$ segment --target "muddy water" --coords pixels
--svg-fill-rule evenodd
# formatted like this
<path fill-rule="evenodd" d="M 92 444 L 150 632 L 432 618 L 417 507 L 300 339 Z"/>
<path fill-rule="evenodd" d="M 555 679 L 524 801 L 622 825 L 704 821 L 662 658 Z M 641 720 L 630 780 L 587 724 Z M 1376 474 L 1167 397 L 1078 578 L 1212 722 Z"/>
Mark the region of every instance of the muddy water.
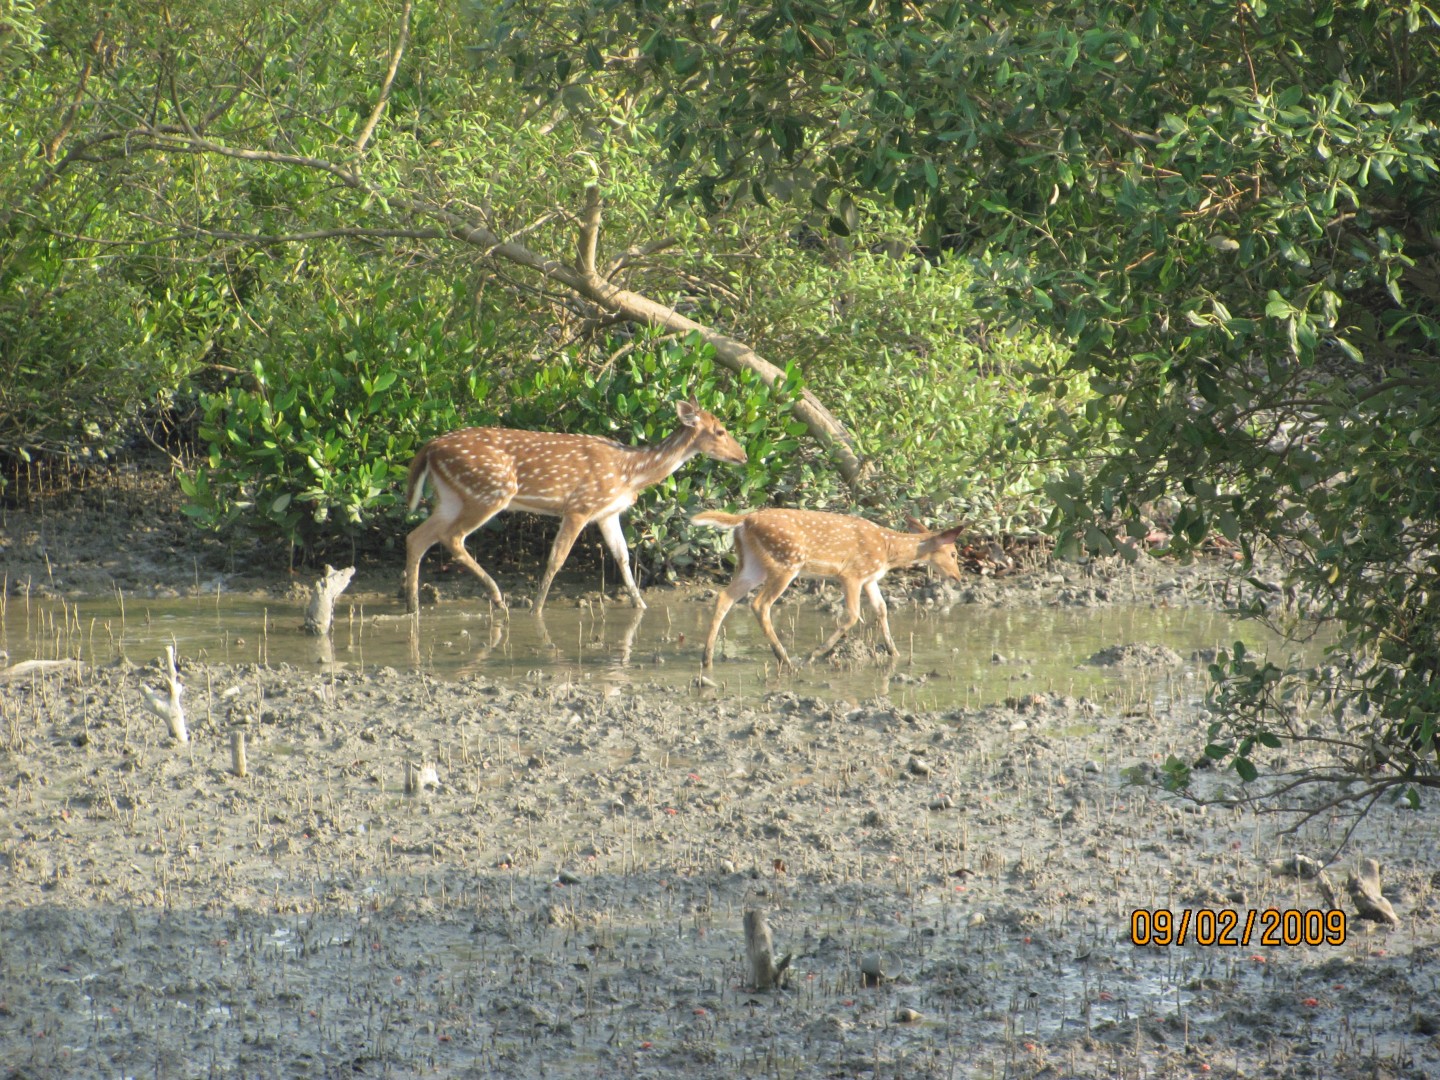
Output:
<path fill-rule="evenodd" d="M 179 656 L 198 662 L 279 665 L 363 674 L 386 668 L 424 671 L 448 680 L 479 674 L 493 680 L 537 683 L 559 680 L 607 688 L 693 688 L 713 601 L 695 594 L 652 599 L 648 610 L 571 601 L 554 604 L 541 620 L 522 610 L 505 615 L 486 604 L 450 604 L 423 612 L 417 626 L 394 601 L 378 596 L 342 599 L 330 643 L 303 632 L 304 604 L 282 600 L 218 595 L 202 598 L 127 600 L 117 597 L 94 600 L 10 599 L 0 623 L 0 645 L 15 663 L 30 659 L 74 659 L 89 663 L 150 662 L 173 643 Z M 853 662 L 804 667 L 786 685 L 828 699 L 892 695 L 907 707 L 937 709 L 976 707 L 1034 690 L 1093 696 L 1127 682 L 1142 697 L 1163 702 L 1173 694 L 1190 700 L 1202 690 L 1204 665 L 1195 654 L 1243 639 L 1252 651 L 1283 650 L 1284 644 L 1255 624 L 1240 625 L 1211 609 L 1146 606 L 1006 608 L 959 604 L 938 609 L 906 604 L 891 612 L 892 633 L 902 652 L 897 663 Z M 748 608 L 732 610 L 717 650 L 713 681 L 728 696 L 750 699 L 774 687 L 776 671 L 771 653 Z M 803 656 L 825 639 L 834 624 L 834 615 L 808 599 L 776 607 L 775 626 L 793 654 Z M 1095 653 L 1120 642 L 1166 645 L 1187 661 L 1184 668 L 1117 671 L 1085 663 Z M 879 640 L 872 627 L 861 624 L 854 635 L 872 645 Z"/>

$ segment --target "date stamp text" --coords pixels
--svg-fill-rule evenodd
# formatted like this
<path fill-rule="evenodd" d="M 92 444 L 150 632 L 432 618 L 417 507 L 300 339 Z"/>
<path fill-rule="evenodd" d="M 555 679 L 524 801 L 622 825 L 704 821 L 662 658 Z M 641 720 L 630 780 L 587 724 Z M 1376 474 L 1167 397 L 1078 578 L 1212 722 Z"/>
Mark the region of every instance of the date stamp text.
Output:
<path fill-rule="evenodd" d="M 1131 942 L 1137 946 L 1182 946 L 1188 943 L 1203 946 L 1257 946 L 1343 945 L 1346 939 L 1346 913 L 1340 910 L 1292 909 L 1239 910 L 1198 908 L 1174 911 L 1164 908 L 1149 909 L 1139 908 L 1131 912 Z"/>

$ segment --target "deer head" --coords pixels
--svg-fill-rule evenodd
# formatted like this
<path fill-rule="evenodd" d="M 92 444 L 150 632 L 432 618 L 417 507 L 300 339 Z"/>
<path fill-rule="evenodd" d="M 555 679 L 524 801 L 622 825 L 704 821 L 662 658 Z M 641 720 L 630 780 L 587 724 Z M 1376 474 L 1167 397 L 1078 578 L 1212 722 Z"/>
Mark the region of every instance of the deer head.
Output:
<path fill-rule="evenodd" d="M 681 424 L 691 431 L 693 440 L 691 445 L 697 453 L 720 460 L 738 464 L 746 463 L 747 456 L 742 446 L 726 429 L 719 419 L 699 407 L 698 402 L 693 400 L 676 402 L 676 413 Z"/>
<path fill-rule="evenodd" d="M 917 557 L 932 564 L 945 576 L 953 580 L 961 580 L 962 576 L 959 565 L 955 542 L 964 531 L 964 526 L 956 526 L 942 532 L 933 532 L 925 527 L 919 520 L 908 515 L 906 519 L 912 533 L 923 534 L 925 538 L 917 550 Z"/>

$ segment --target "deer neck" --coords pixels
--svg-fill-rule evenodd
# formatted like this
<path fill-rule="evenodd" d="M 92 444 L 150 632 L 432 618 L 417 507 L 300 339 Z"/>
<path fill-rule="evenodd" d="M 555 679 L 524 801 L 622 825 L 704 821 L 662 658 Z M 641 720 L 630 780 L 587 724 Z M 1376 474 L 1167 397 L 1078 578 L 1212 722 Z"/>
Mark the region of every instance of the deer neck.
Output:
<path fill-rule="evenodd" d="M 908 566 L 922 560 L 921 546 L 928 539 L 927 535 L 915 533 L 902 533 L 886 530 L 887 563 L 892 568 Z"/>
<path fill-rule="evenodd" d="M 625 470 L 635 490 L 648 487 L 661 481 L 673 473 L 698 452 L 694 445 L 697 433 L 693 427 L 682 426 L 659 442 L 634 450 Z"/>

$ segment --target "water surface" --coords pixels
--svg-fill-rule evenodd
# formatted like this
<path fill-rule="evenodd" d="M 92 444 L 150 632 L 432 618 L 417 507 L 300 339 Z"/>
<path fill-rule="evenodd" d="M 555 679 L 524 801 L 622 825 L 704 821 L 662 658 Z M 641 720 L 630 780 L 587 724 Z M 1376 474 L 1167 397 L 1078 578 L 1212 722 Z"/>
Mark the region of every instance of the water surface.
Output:
<path fill-rule="evenodd" d="M 699 690 L 700 654 L 714 602 L 692 594 L 652 595 L 648 610 L 555 597 L 542 620 L 525 610 L 504 613 L 482 601 L 454 602 L 423 611 L 418 621 L 405 617 L 399 603 L 383 596 L 341 598 L 330 643 L 303 632 L 304 603 L 220 594 L 201 598 L 59 600 L 10 597 L 0 624 L 0 643 L 12 664 L 29 659 L 72 659 L 101 664 L 122 659 L 147 664 L 172 644 L 183 659 L 371 671 L 385 667 L 423 670 L 445 680 L 477 676 L 500 681 L 567 681 L 619 690 L 658 687 L 677 692 Z M 1279 655 L 1291 648 L 1255 623 L 1238 624 L 1212 609 L 1147 606 L 1075 607 L 1000 607 L 958 604 L 946 608 L 892 607 L 889 621 L 901 655 L 894 664 L 864 661 L 808 666 L 783 679 L 748 607 L 738 604 L 726 622 L 708 687 L 733 696 L 755 696 L 781 685 L 804 694 L 858 700 L 885 693 L 915 708 L 972 707 L 1040 690 L 1093 696 L 1128 686 L 1139 698 L 1199 697 L 1206 682 L 1204 652 L 1243 639 L 1251 650 Z M 774 609 L 776 629 L 794 657 L 804 657 L 828 635 L 835 619 L 811 597 L 798 596 Z M 1102 648 L 1127 643 L 1167 645 L 1187 662 L 1179 669 L 1106 669 L 1085 662 Z M 851 633 L 873 643 L 879 636 L 867 620 Z"/>

